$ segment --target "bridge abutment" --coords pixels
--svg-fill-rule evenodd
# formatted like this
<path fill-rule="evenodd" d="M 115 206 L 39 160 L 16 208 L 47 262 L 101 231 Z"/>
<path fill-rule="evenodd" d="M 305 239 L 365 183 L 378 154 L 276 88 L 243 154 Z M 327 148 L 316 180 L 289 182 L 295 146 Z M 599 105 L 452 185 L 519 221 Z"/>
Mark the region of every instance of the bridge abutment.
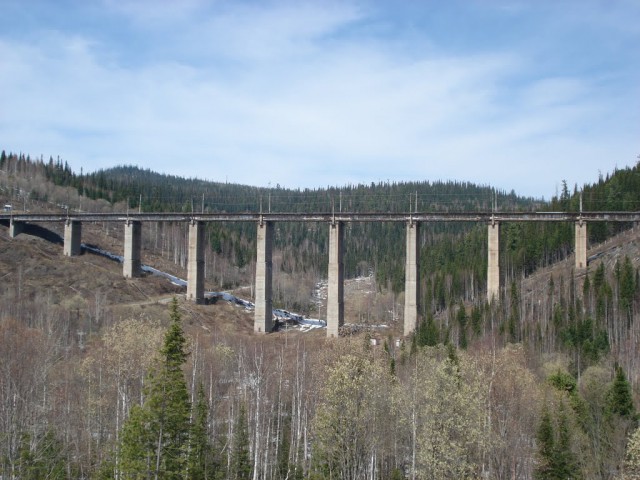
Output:
<path fill-rule="evenodd" d="M 63 252 L 65 256 L 78 256 L 81 252 L 81 236 L 82 224 L 78 221 L 68 220 L 65 222 L 64 233 L 64 243 Z"/>
<path fill-rule="evenodd" d="M 189 236 L 187 274 L 187 299 L 199 303 L 204 303 L 204 222 L 192 220 L 189 224 Z"/>
<path fill-rule="evenodd" d="M 141 222 L 137 221 L 127 220 L 125 224 L 124 247 L 124 251 L 123 274 L 125 278 L 130 278 L 139 277 L 141 274 Z"/>
<path fill-rule="evenodd" d="M 499 254 L 499 222 L 492 221 L 488 226 L 488 261 L 487 284 L 487 299 L 489 303 L 499 300 L 500 290 Z"/>
<path fill-rule="evenodd" d="M 272 222 L 259 222 L 257 229 L 257 252 L 255 286 L 256 290 L 255 297 L 255 306 L 254 329 L 254 333 L 264 333 L 271 332 L 273 325 L 272 294 L 272 244 L 273 226 Z"/>
<path fill-rule="evenodd" d="M 575 271 L 580 272 L 586 270 L 587 266 L 587 227 L 586 223 L 582 221 L 575 222 Z"/>
<path fill-rule="evenodd" d="M 416 328 L 418 319 L 419 297 L 419 223 L 411 221 L 406 225 L 406 252 L 405 275 L 405 293 L 404 316 L 404 335 L 407 336 L 414 332 Z"/>
<path fill-rule="evenodd" d="M 342 222 L 338 221 L 330 223 L 329 230 L 329 255 L 328 278 L 327 305 L 327 337 L 338 337 L 340 328 L 344 323 L 344 278 L 343 245 L 344 231 Z"/>

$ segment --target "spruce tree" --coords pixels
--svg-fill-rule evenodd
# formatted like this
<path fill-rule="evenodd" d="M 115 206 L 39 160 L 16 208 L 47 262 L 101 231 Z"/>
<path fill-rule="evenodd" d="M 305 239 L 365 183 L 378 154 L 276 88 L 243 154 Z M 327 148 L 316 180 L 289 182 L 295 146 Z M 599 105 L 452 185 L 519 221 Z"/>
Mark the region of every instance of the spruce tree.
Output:
<path fill-rule="evenodd" d="M 508 341 L 515 343 L 519 341 L 520 307 L 520 297 L 516 281 L 515 280 L 511 282 L 510 293 L 510 310 L 507 327 Z"/>
<path fill-rule="evenodd" d="M 246 414 L 246 408 L 242 403 L 239 409 L 239 413 L 235 423 L 232 452 L 230 478 L 233 480 L 250 480 L 252 472 L 249 447 L 249 435 Z"/>
<path fill-rule="evenodd" d="M 283 421 L 282 431 L 277 460 L 277 467 L 279 478 L 284 479 L 288 478 L 290 471 L 290 467 L 289 463 L 291 446 L 290 441 L 291 424 L 290 417 L 285 417 Z"/>
<path fill-rule="evenodd" d="M 468 347 L 467 334 L 466 328 L 468 319 L 466 313 L 466 309 L 462 300 L 460 300 L 458 311 L 456 317 L 458 323 L 459 329 L 459 345 L 461 349 L 465 349 Z"/>
<path fill-rule="evenodd" d="M 120 470 L 124 478 L 148 478 L 179 479 L 184 478 L 186 463 L 186 447 L 188 440 L 190 425 L 189 420 L 190 404 L 182 367 L 188 355 L 186 351 L 186 341 L 182 328 L 177 301 L 175 297 L 170 307 L 171 324 L 165 336 L 164 344 L 160 351 L 161 365 L 151 377 L 144 404 L 140 407 L 133 408 L 127 421 L 123 427 Z"/>
<path fill-rule="evenodd" d="M 57 439 L 53 430 L 49 428 L 45 433 L 37 438 L 35 442 L 30 434 L 24 434 L 21 439 L 20 450 L 19 454 L 20 458 L 18 466 L 19 478 L 29 480 L 36 480 L 44 478 L 55 480 L 67 478 L 67 467 L 62 450 L 62 443 Z"/>
<path fill-rule="evenodd" d="M 187 473 L 187 478 L 194 480 L 212 478 L 215 470 L 212 460 L 212 452 L 208 438 L 208 419 L 207 410 L 208 408 L 202 384 L 200 384 L 198 389 L 196 402 L 193 408 L 193 417 L 190 432 Z"/>
<path fill-rule="evenodd" d="M 557 440 L 554 455 L 554 478 L 560 480 L 577 479 L 581 477 L 577 467 L 577 462 L 574 454 L 571 448 L 571 434 L 566 411 L 563 403 L 561 403 L 558 418 L 558 425 Z"/>
<path fill-rule="evenodd" d="M 538 452 L 538 464 L 534 471 L 534 478 L 538 480 L 544 480 L 553 478 L 555 442 L 554 441 L 554 432 L 550 412 L 545 404 L 542 414 L 541 422 L 538 428 L 536 436 Z"/>
<path fill-rule="evenodd" d="M 552 415 L 545 404 L 536 436 L 538 451 L 538 464 L 534 470 L 534 478 L 538 480 L 569 480 L 582 478 L 577 461 L 571 447 L 571 432 L 567 415 L 564 405 L 561 401 L 557 418 L 557 425 L 554 430 Z"/>
<path fill-rule="evenodd" d="M 619 415 L 622 417 L 627 417 L 632 418 L 636 409 L 634 409 L 631 387 L 622 368 L 619 365 L 616 369 L 616 374 L 612 385 L 609 391 L 608 406 L 610 413 Z"/>
<path fill-rule="evenodd" d="M 418 346 L 436 346 L 439 342 L 440 333 L 437 326 L 435 322 L 432 314 L 428 314 L 426 321 L 421 322 L 419 326 L 415 336 L 415 340 Z"/>

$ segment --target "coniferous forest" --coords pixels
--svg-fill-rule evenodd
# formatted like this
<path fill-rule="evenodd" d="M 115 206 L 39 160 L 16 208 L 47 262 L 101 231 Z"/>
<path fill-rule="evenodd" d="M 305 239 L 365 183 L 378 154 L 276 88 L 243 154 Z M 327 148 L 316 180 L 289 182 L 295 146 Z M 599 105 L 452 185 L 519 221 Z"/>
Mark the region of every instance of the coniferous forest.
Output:
<path fill-rule="evenodd" d="M 575 275 L 571 267 L 574 225 L 521 223 L 501 225 L 501 296 L 490 305 L 486 300 L 487 238 L 486 225 L 444 224 L 421 229 L 421 321 L 414 335 L 400 342 L 404 280 L 404 226 L 354 223 L 345 230 L 345 278 L 371 277 L 375 294 L 356 308 L 361 329 L 338 340 L 326 340 L 322 333 L 281 332 L 259 337 L 227 326 L 202 328 L 204 315 L 238 314 L 231 306 L 212 305 L 201 311 L 170 293 L 168 303 L 134 313 L 110 302 L 107 290 L 59 294 L 55 287 L 31 288 L 36 270 L 10 260 L 18 238 L 10 240 L 5 226 L 0 226 L 0 321 L 0 478 L 237 479 L 640 479 L 640 233 L 631 224 L 589 224 L 590 266 L 585 274 Z M 263 188 L 168 176 L 129 166 L 89 173 L 76 172 L 63 160 L 36 158 L 3 151 L 0 157 L 0 198 L 17 211 L 46 208 L 56 211 L 249 211 L 296 212 L 367 211 L 579 211 L 640 210 L 640 166 L 617 170 L 579 188 L 562 182 L 551 200 L 525 198 L 485 186 L 454 182 L 381 183 L 306 190 Z M 328 233 L 322 225 L 292 223 L 275 226 L 274 305 L 311 316 L 319 314 L 313 296 L 316 285 L 326 277 Z M 206 283 L 221 291 L 250 285 L 255 265 L 255 225 L 239 224 L 207 225 Z M 185 225 L 145 225 L 142 248 L 181 272 L 186 265 L 187 246 Z M 388 330 L 365 327 L 387 323 Z"/>

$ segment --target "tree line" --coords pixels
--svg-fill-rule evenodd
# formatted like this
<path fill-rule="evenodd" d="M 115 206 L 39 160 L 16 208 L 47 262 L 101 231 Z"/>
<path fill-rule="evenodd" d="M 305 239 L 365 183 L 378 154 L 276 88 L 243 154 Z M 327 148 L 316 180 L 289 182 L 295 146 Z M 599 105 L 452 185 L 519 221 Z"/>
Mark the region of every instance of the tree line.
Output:
<path fill-rule="evenodd" d="M 575 375 L 566 355 L 534 356 L 525 344 L 504 344 L 488 336 L 462 350 L 451 343 L 423 346 L 416 342 L 399 343 L 384 337 L 375 346 L 368 335 L 331 341 L 295 336 L 288 341 L 220 335 L 214 337 L 184 330 L 188 312 L 175 300 L 170 304 L 168 320 L 134 319 L 114 323 L 81 350 L 69 348 L 49 333 L 5 319 L 0 324 L 0 352 L 4 359 L 0 381 L 1 405 L 0 470 L 4 478 L 65 478 L 318 479 L 446 479 L 481 478 L 512 479 L 620 478 L 640 468 L 637 458 L 638 416 L 625 370 L 607 355 Z"/>

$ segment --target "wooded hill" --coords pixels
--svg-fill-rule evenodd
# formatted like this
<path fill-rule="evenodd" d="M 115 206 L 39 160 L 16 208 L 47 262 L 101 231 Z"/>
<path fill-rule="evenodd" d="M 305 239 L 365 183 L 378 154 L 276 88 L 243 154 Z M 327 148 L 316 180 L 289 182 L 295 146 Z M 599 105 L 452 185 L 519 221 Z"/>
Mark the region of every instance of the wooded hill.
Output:
<path fill-rule="evenodd" d="M 486 305 L 486 225 L 432 225 L 421 230 L 422 320 L 414 338 L 398 346 L 391 334 L 365 333 L 332 343 L 315 336 L 283 335 L 249 336 L 195 321 L 213 314 L 184 303 L 158 317 L 120 318 L 99 294 L 83 290 L 70 302 L 44 296 L 24 298 L 30 272 L 6 260 L 7 278 L 20 278 L 19 283 L 2 285 L 3 304 L 0 308 L 1 404 L 0 467 L 6 478 L 148 478 L 157 474 L 163 478 L 549 478 L 622 478 L 623 470 L 637 473 L 640 432 L 633 436 L 640 379 L 639 239 L 629 225 L 589 225 L 589 243 L 602 244 L 586 275 L 575 279 L 568 257 L 573 249 L 573 225 L 522 223 L 501 226 L 502 296 L 496 304 Z M 277 188 L 267 189 L 170 177 L 129 167 L 79 175 L 61 160 L 44 161 L 3 152 L 0 159 L 0 197 L 17 208 L 47 205 L 52 209 L 113 210 L 256 211 L 319 211 L 408 211 L 417 194 L 417 209 L 437 211 L 490 210 L 495 196 L 500 210 L 579 211 L 580 194 L 565 183 L 556 197 L 545 202 L 470 184 L 451 182 L 364 185 L 302 191 Z M 404 226 L 353 224 L 345 235 L 347 277 L 374 272 L 378 295 L 360 306 L 371 324 L 390 323 L 392 334 L 402 316 Z M 277 225 L 273 281 L 277 304 L 302 313 L 313 312 L 312 292 L 318 280 L 326 276 L 327 232 L 323 225 Z M 209 225 L 206 282 L 217 289 L 250 284 L 255 260 L 255 225 Z M 583 210 L 639 210 L 640 166 L 613 172 L 582 188 Z M 145 252 L 182 269 L 187 255 L 184 225 L 147 226 L 143 232 Z M 164 418 L 158 406 L 158 387 L 164 380 L 177 387 L 178 417 L 172 417 L 173 438 L 158 436 Z M 178 335 L 174 323 L 177 311 L 181 317 L 190 356 L 184 357 L 169 345 Z M 161 360 L 181 359 L 187 397 Z M 93 326 L 90 340 L 80 343 L 76 333 L 82 325 Z M 371 334 L 383 342 L 381 347 L 370 346 Z M 17 252 L 16 239 L 3 247 Z"/>

